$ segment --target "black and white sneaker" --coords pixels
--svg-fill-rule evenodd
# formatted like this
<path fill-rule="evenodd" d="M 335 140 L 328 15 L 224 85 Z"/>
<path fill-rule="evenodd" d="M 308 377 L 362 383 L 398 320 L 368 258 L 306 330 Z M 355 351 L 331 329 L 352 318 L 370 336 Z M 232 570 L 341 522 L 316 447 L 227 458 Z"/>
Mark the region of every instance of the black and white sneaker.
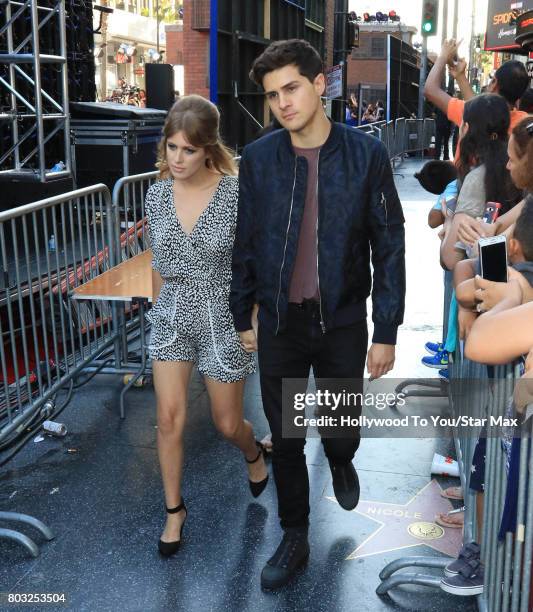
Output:
<path fill-rule="evenodd" d="M 456 576 L 446 577 L 441 580 L 441 589 L 448 593 L 460 596 L 471 596 L 483 593 L 484 585 L 484 567 L 480 560 L 473 559 L 464 561 Z"/>
<path fill-rule="evenodd" d="M 444 569 L 444 575 L 447 577 L 452 577 L 458 575 L 459 572 L 465 561 L 473 559 L 479 560 L 481 550 L 479 545 L 475 542 L 469 542 L 462 547 L 457 558 L 448 564 Z"/>

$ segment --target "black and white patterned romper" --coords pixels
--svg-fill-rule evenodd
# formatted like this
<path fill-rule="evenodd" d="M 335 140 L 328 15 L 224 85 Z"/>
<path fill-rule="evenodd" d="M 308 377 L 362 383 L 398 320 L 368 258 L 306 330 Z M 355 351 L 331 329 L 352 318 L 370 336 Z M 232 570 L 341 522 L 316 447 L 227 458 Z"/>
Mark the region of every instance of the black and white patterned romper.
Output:
<path fill-rule="evenodd" d="M 242 349 L 229 307 L 232 250 L 234 242 L 238 199 L 238 177 L 223 176 L 211 200 L 196 222 L 191 234 L 187 234 L 179 222 L 174 205 L 173 178 L 158 181 L 149 188 L 145 201 L 149 235 L 153 254 L 152 266 L 164 280 L 158 299 L 146 317 L 151 323 L 151 335 L 149 349 L 151 359 L 163 361 L 195 361 L 201 374 L 222 382 L 234 382 L 242 379 L 255 371 L 254 356 Z"/>

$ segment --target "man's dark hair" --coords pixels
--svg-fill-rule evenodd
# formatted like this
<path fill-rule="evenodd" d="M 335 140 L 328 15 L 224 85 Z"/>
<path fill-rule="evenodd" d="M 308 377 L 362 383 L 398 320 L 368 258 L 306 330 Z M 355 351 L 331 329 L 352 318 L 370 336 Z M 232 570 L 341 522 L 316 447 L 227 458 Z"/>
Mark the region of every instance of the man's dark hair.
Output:
<path fill-rule="evenodd" d="M 518 100 L 522 97 L 529 85 L 529 78 L 525 66 L 522 62 L 515 60 L 511 60 L 502 64 L 495 74 L 498 85 L 498 93 L 505 98 L 510 105 L 514 106 Z"/>
<path fill-rule="evenodd" d="M 529 114 L 533 114 L 533 88 L 529 87 L 526 91 L 521 97 L 518 106 L 519 110 L 523 111 Z"/>
<path fill-rule="evenodd" d="M 513 236 L 520 244 L 526 261 L 533 261 L 533 195 L 528 195 L 525 200 L 523 208 L 517 220 L 516 221 Z"/>
<path fill-rule="evenodd" d="M 276 41 L 269 45 L 265 51 L 254 61 L 249 75 L 252 81 L 261 86 L 265 75 L 273 71 L 289 65 L 295 65 L 301 75 L 305 77 L 312 83 L 318 74 L 323 73 L 323 63 L 321 57 L 314 47 L 304 40 L 298 39 L 292 39 L 288 40 Z"/>

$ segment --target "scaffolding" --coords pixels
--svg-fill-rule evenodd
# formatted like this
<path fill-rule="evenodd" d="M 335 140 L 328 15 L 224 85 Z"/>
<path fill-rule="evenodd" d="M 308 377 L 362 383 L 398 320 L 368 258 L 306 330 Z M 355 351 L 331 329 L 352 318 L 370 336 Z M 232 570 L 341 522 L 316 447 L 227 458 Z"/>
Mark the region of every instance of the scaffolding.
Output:
<path fill-rule="evenodd" d="M 0 19 L 0 70 L 0 93 L 7 93 L 5 100 L 9 101 L 0 108 L 0 127 L 3 131 L 5 145 L 0 148 L 0 180 L 38 181 L 43 182 L 71 177 L 70 128 L 69 121 L 65 0 L 0 0 L 0 15 L 4 14 L 4 20 Z M 59 55 L 40 53 L 54 40 L 59 51 Z M 57 159 L 47 160 L 46 148 L 52 144 L 51 148 Z M 53 77 L 43 87 L 43 76 L 53 73 Z M 52 168 L 59 160 L 64 163 L 58 167 Z M 44 47 L 42 37 L 46 37 Z"/>

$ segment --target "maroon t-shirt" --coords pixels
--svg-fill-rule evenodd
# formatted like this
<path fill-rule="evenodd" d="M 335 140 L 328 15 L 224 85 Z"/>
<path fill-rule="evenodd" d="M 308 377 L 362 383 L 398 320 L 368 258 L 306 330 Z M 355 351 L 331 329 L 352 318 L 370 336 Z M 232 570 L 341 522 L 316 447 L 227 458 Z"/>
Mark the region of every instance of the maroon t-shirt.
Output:
<path fill-rule="evenodd" d="M 311 148 L 304 148 L 294 147 L 295 155 L 307 158 L 308 166 L 308 173 L 305 203 L 303 216 L 300 229 L 296 256 L 289 289 L 289 302 L 301 303 L 305 299 L 319 299 L 317 264 L 317 229 L 318 213 L 317 184 L 319 152 L 321 147 Z"/>

